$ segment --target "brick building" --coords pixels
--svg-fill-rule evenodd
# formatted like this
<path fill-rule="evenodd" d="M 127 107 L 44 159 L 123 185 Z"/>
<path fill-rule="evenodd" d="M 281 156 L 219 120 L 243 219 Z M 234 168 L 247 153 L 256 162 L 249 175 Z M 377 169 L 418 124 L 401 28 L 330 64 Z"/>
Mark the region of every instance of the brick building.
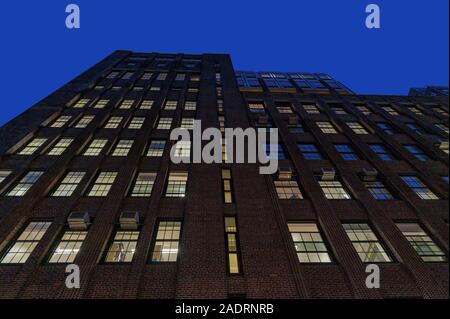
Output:
<path fill-rule="evenodd" d="M 235 72 L 229 56 L 220 54 L 188 55 L 117 51 L 4 126 L 0 130 L 0 298 L 387 298 L 448 298 L 448 101 L 446 97 L 422 97 L 357 95 L 326 74 L 259 72 Z M 180 126 L 190 129 L 194 118 L 202 121 L 203 127 L 253 127 L 278 128 L 280 169 L 274 176 L 260 175 L 258 164 L 172 164 L 169 149 L 175 142 L 177 152 L 189 155 L 191 146 L 169 140 L 170 129 Z M 81 289 L 69 289 L 64 285 L 66 264 L 77 264 L 81 271 Z M 381 289 L 366 288 L 366 265 L 374 263 L 381 268 Z"/>

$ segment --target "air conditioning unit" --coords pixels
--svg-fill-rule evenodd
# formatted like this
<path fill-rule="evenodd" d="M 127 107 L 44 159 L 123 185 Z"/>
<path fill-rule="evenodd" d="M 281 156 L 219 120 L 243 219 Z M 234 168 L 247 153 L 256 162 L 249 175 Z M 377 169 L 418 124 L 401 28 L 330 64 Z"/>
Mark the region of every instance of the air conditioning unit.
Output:
<path fill-rule="evenodd" d="M 126 230 L 134 230 L 138 229 L 139 221 L 139 213 L 137 212 L 123 212 L 120 217 L 120 225 L 121 229 Z"/>
<path fill-rule="evenodd" d="M 292 178 L 292 170 L 290 166 L 285 166 L 287 167 L 280 167 L 278 171 L 278 179 L 281 180 L 291 180 Z"/>
<path fill-rule="evenodd" d="M 262 125 L 266 125 L 268 123 L 269 119 L 268 115 L 259 115 L 258 118 L 258 124 Z"/>
<path fill-rule="evenodd" d="M 321 171 L 321 180 L 324 181 L 331 181 L 335 179 L 335 172 L 334 168 L 322 168 Z"/>
<path fill-rule="evenodd" d="M 372 168 L 363 168 L 362 175 L 363 173 L 363 180 L 366 181 L 375 181 L 377 177 L 378 173 L 378 172 L 376 169 Z"/>
<path fill-rule="evenodd" d="M 288 124 L 294 126 L 298 124 L 298 116 L 296 115 L 290 115 L 289 117 Z"/>
<path fill-rule="evenodd" d="M 67 220 L 70 229 L 73 230 L 87 230 L 90 224 L 90 216 L 88 212 L 72 212 L 69 216 Z"/>

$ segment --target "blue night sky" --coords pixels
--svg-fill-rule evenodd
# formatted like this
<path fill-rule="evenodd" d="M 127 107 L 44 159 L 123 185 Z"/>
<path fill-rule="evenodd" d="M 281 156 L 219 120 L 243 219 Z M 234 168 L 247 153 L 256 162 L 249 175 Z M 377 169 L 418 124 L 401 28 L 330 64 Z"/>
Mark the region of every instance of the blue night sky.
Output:
<path fill-rule="evenodd" d="M 0 126 L 8 121 L 116 49 L 173 53 L 230 53 L 236 70 L 256 70 L 322 72 L 330 74 L 358 93 L 375 94 L 407 94 L 410 87 L 433 85 L 448 85 L 449 51 L 448 14 L 449 0 L 279 0 L 275 1 L 255 0 L 164 1 L 142 0 L 112 1 L 100 0 L 42 0 L 38 1 L 2 1 L 0 13 L 1 57 L 2 62 Z M 65 28 L 65 6 L 70 3 L 77 3 L 81 9 L 81 30 L 69 30 Z M 381 30 L 365 29 L 365 6 L 376 2 L 381 8 Z"/>

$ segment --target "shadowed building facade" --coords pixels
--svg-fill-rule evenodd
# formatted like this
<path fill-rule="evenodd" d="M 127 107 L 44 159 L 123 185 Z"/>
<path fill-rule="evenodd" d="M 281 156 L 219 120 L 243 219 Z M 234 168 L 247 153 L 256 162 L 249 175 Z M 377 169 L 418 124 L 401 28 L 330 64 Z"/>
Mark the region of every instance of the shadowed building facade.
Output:
<path fill-rule="evenodd" d="M 385 96 L 358 95 L 328 75 L 320 73 L 234 71 L 229 55 L 222 54 L 184 55 L 117 51 L 106 58 L 2 127 L 0 133 L 0 298 L 448 298 L 448 102 L 446 97 Z M 192 156 L 192 144 L 169 140 L 170 130 L 179 127 L 192 129 L 193 119 L 201 120 L 203 128 L 277 128 L 279 132 L 279 171 L 273 175 L 259 175 L 259 164 L 173 164 L 169 156 L 172 145 L 179 156 Z M 65 284 L 67 264 L 79 265 L 81 273 L 81 289 L 68 289 Z M 381 289 L 367 289 L 367 264 L 378 264 L 381 274 Z"/>

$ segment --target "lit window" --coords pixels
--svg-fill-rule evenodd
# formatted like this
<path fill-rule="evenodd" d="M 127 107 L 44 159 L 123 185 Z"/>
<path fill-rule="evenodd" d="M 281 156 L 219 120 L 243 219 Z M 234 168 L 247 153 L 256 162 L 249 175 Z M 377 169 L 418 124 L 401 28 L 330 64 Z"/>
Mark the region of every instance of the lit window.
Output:
<path fill-rule="evenodd" d="M 151 141 L 147 154 L 147 156 L 152 157 L 161 157 L 163 154 L 165 147 L 166 142 L 163 140 L 153 140 L 155 141 Z"/>
<path fill-rule="evenodd" d="M 366 116 L 371 114 L 371 111 L 365 106 L 356 106 L 357 109 L 365 115 L 366 115 Z"/>
<path fill-rule="evenodd" d="M 397 111 L 391 107 L 385 106 L 387 107 L 384 107 L 380 108 L 389 114 L 393 116 L 396 116 L 400 114 Z"/>
<path fill-rule="evenodd" d="M 83 154 L 83 156 L 98 156 L 102 151 L 107 142 L 107 140 L 105 139 L 94 139 L 90 144 Z"/>
<path fill-rule="evenodd" d="M 262 146 L 264 146 L 266 157 L 266 159 L 270 160 L 277 159 L 279 160 L 286 159 L 286 157 L 283 146 L 279 144 L 265 144 Z"/>
<path fill-rule="evenodd" d="M 119 74 L 119 72 L 115 71 L 113 71 L 109 73 L 106 78 L 109 79 L 115 79 Z"/>
<path fill-rule="evenodd" d="M 64 115 L 59 117 L 53 122 L 53 124 L 49 127 L 56 128 L 61 128 L 65 126 L 72 117 L 73 116 Z"/>
<path fill-rule="evenodd" d="M 180 128 L 182 128 L 188 130 L 192 130 L 194 127 L 194 118 L 182 118 Z"/>
<path fill-rule="evenodd" d="M 443 262 L 447 261 L 445 254 L 422 228 L 419 224 L 415 223 L 396 223 L 397 226 L 424 262 Z"/>
<path fill-rule="evenodd" d="M 191 152 L 191 141 L 178 141 L 175 145 L 175 147 L 174 156 L 177 157 L 181 158 L 182 157 L 190 158 Z"/>
<path fill-rule="evenodd" d="M 276 190 L 279 199 L 303 199 L 303 197 L 298 185 L 297 181 L 293 180 L 275 180 L 274 183 Z"/>
<path fill-rule="evenodd" d="M 8 192 L 6 196 L 24 196 L 28 191 L 37 181 L 44 173 L 45 172 L 39 171 L 31 171 L 26 174 L 12 190 Z"/>
<path fill-rule="evenodd" d="M 152 108 L 154 101 L 152 100 L 144 100 L 141 102 L 140 109 L 148 110 Z"/>
<path fill-rule="evenodd" d="M 410 129 L 417 134 L 422 135 L 425 133 L 423 129 L 418 126 L 414 123 L 406 123 L 405 125 Z"/>
<path fill-rule="evenodd" d="M 336 134 L 338 133 L 334 127 L 331 122 L 316 122 L 317 125 L 321 130 L 324 134 Z"/>
<path fill-rule="evenodd" d="M 140 232 L 138 231 L 117 231 L 107 253 L 105 258 L 105 262 L 110 263 L 128 263 L 132 261 L 136 248 Z"/>
<path fill-rule="evenodd" d="M 132 197 L 147 197 L 151 196 L 152 191 L 153 187 L 157 174 L 158 173 L 139 173 L 137 177 L 131 192 L 130 195 Z"/>
<path fill-rule="evenodd" d="M 380 159 L 384 161 L 388 161 L 395 160 L 395 158 L 383 145 L 379 144 L 373 144 L 368 146 L 372 149 L 372 151 L 376 153 Z"/>
<path fill-rule="evenodd" d="M 26 228 L 16 240 L 14 244 L 9 248 L 7 252 L 1 260 L 1 264 L 21 264 L 25 263 L 40 241 L 43 237 L 50 226 L 52 222 L 30 222 Z"/>
<path fill-rule="evenodd" d="M 90 99 L 81 99 L 77 101 L 73 106 L 73 108 L 82 108 L 86 106 L 86 104 L 90 102 Z"/>
<path fill-rule="evenodd" d="M 86 115 L 82 117 L 74 127 L 77 128 L 85 128 L 91 123 L 94 118 L 94 116 L 92 115 Z"/>
<path fill-rule="evenodd" d="M 82 180 L 85 175 L 85 172 L 68 172 L 64 178 L 61 182 L 57 189 L 53 192 L 51 196 L 56 197 L 68 197 L 72 196 L 73 193 Z"/>
<path fill-rule="evenodd" d="M 134 140 L 120 140 L 116 146 L 115 150 L 113 151 L 112 156 L 119 156 L 124 157 L 122 156 L 127 156 L 130 150 L 133 145 Z"/>
<path fill-rule="evenodd" d="M 375 124 L 385 133 L 385 134 L 390 135 L 398 134 L 399 133 L 395 130 L 388 124 L 384 122 L 379 122 Z"/>
<path fill-rule="evenodd" d="M 414 176 L 401 176 L 401 179 L 418 195 L 421 199 L 426 200 L 435 200 L 439 199 L 418 177 Z"/>
<path fill-rule="evenodd" d="M 90 197 L 103 197 L 107 196 L 117 176 L 117 172 L 101 172 L 98 176 L 88 195 Z"/>
<path fill-rule="evenodd" d="M 337 152 L 339 152 L 342 158 L 347 161 L 359 160 L 360 159 L 351 146 L 347 144 L 336 144 L 334 145 Z"/>
<path fill-rule="evenodd" d="M 255 113 L 265 113 L 265 108 L 263 103 L 253 102 L 249 102 L 248 104 L 250 112 Z"/>
<path fill-rule="evenodd" d="M 360 123 L 356 122 L 346 122 L 346 123 L 350 129 L 352 129 L 355 134 L 364 135 L 369 133 Z"/>
<path fill-rule="evenodd" d="M 160 221 L 158 225 L 157 230 L 155 242 L 151 259 L 152 262 L 176 262 L 178 256 L 180 235 L 181 231 L 181 222 L 175 221 Z"/>
<path fill-rule="evenodd" d="M 331 259 L 324 241 L 320 232 L 316 224 L 312 223 L 289 223 L 288 227 L 292 237 L 297 255 L 300 263 L 331 263 Z"/>
<path fill-rule="evenodd" d="M 364 185 L 376 200 L 384 201 L 387 200 L 391 200 L 394 198 L 393 197 L 389 191 L 381 181 L 364 181 Z"/>
<path fill-rule="evenodd" d="M 141 129 L 143 124 L 145 120 L 145 118 L 143 117 L 133 117 L 128 127 L 130 129 Z"/>
<path fill-rule="evenodd" d="M 174 100 L 168 100 L 165 102 L 164 109 L 165 110 L 175 110 L 177 109 L 178 101 Z"/>
<path fill-rule="evenodd" d="M 277 109 L 280 114 L 292 114 L 293 112 L 292 108 L 289 106 L 278 106 Z"/>
<path fill-rule="evenodd" d="M 18 155 L 30 155 L 34 154 L 37 150 L 41 148 L 42 146 L 47 140 L 46 138 L 36 138 L 29 142 L 19 153 L 18 151 Z"/>
<path fill-rule="evenodd" d="M 187 75 L 183 74 L 179 73 L 181 74 L 177 74 L 175 80 L 176 81 L 184 81 L 186 76 Z"/>
<path fill-rule="evenodd" d="M 409 107 L 408 109 L 413 113 L 417 115 L 423 115 L 422 111 L 415 107 Z"/>
<path fill-rule="evenodd" d="M 11 171 L 7 171 L 1 170 L 0 173 L 0 184 L 13 172 Z"/>
<path fill-rule="evenodd" d="M 224 105 L 223 100 L 218 100 L 217 103 L 217 110 L 219 115 L 223 115 L 224 113 Z"/>
<path fill-rule="evenodd" d="M 428 156 L 420 149 L 417 146 L 413 145 L 404 145 L 405 149 L 406 149 L 412 154 L 419 160 L 421 161 L 425 161 L 429 160 Z"/>
<path fill-rule="evenodd" d="M 60 241 L 56 247 L 53 253 L 48 262 L 51 263 L 73 263 L 87 235 L 87 231 L 73 231 L 67 230 L 69 231 L 65 231 Z"/>
<path fill-rule="evenodd" d="M 156 86 L 152 86 L 150 89 L 150 91 L 160 91 L 161 89 L 161 87 Z"/>
<path fill-rule="evenodd" d="M 73 139 L 71 138 L 63 138 L 58 141 L 58 143 L 49 151 L 48 155 L 53 156 L 57 156 L 63 154 L 64 151 L 70 146 L 73 141 Z"/>
<path fill-rule="evenodd" d="M 327 199 L 333 200 L 338 199 L 351 199 L 350 195 L 343 186 L 341 182 L 337 180 L 330 180 L 332 181 L 325 180 L 321 180 L 320 179 L 319 184 Z"/>
<path fill-rule="evenodd" d="M 309 114 L 320 114 L 320 110 L 318 109 L 316 105 L 309 104 L 311 105 L 303 105 L 304 110 Z"/>
<path fill-rule="evenodd" d="M 237 225 L 236 218 L 234 217 L 225 217 L 225 227 L 226 241 L 226 245 L 228 265 L 227 269 L 229 274 L 237 274 L 241 273 L 240 268 L 240 254 Z"/>
<path fill-rule="evenodd" d="M 163 81 L 166 80 L 167 76 L 167 73 L 160 73 L 159 75 L 158 73 L 157 80 Z"/>
<path fill-rule="evenodd" d="M 149 72 L 145 72 L 141 77 L 141 80 L 148 81 L 146 80 L 150 80 L 153 74 L 154 73 Z"/>
<path fill-rule="evenodd" d="M 321 160 L 323 159 L 321 154 L 318 149 L 316 145 L 312 144 L 298 144 L 298 147 L 300 151 L 305 159 L 306 160 Z"/>
<path fill-rule="evenodd" d="M 185 197 L 186 191 L 186 187 L 188 179 L 188 173 L 186 172 L 171 172 L 168 178 L 168 182 L 165 194 L 166 197 Z"/>
<path fill-rule="evenodd" d="M 117 116 L 112 116 L 108 121 L 106 125 L 105 124 L 105 128 L 110 129 L 114 129 L 118 128 L 123 119 L 123 117 Z"/>
<path fill-rule="evenodd" d="M 159 123 L 158 121 L 157 129 L 163 130 L 167 130 L 171 128 L 172 124 L 172 118 L 160 118 Z"/>
<path fill-rule="evenodd" d="M 108 99 L 101 99 L 95 104 L 94 108 L 98 109 L 102 109 L 108 104 L 110 100 Z"/>
<path fill-rule="evenodd" d="M 343 224 L 344 229 L 352 243 L 362 262 L 368 263 L 373 262 L 392 262 L 392 260 L 385 251 L 385 250 L 379 241 L 377 237 L 368 224 Z"/>
<path fill-rule="evenodd" d="M 122 77 L 123 80 L 128 80 L 133 76 L 134 72 L 126 72 Z"/>
<path fill-rule="evenodd" d="M 347 115 L 348 113 L 341 107 L 331 107 L 331 109 L 335 114 L 340 115 Z"/>
<path fill-rule="evenodd" d="M 195 101 L 186 101 L 184 106 L 184 110 L 189 111 L 195 111 L 197 107 L 197 102 Z"/>
<path fill-rule="evenodd" d="M 449 129 L 446 125 L 438 123 L 439 124 L 435 124 L 436 127 L 448 134 L 449 134 Z"/>
<path fill-rule="evenodd" d="M 122 101 L 119 107 L 119 109 L 130 109 L 134 103 L 134 100 L 128 99 L 126 99 Z"/>
<path fill-rule="evenodd" d="M 231 169 L 222 169 L 221 173 L 222 177 L 222 181 L 223 191 L 224 201 L 227 205 L 233 203 L 232 183 Z"/>

